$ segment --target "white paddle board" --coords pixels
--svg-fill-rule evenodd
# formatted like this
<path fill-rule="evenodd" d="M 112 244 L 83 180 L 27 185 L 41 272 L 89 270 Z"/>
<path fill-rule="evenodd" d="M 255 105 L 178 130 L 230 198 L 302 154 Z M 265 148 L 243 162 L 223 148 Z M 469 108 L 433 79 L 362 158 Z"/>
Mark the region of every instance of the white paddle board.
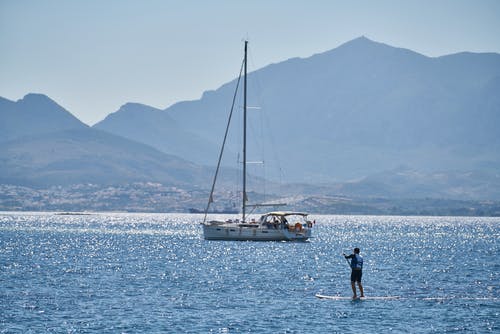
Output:
<path fill-rule="evenodd" d="M 315 296 L 320 299 L 337 300 L 395 300 L 401 298 L 398 296 L 371 296 L 359 297 L 355 299 L 351 297 L 341 296 L 334 296 L 328 295 L 316 294 Z"/>
<path fill-rule="evenodd" d="M 368 296 L 360 298 L 352 299 L 352 297 L 333 295 L 329 295 L 317 294 L 314 296 L 320 299 L 337 300 L 339 301 L 344 300 L 350 300 L 354 301 L 363 300 L 409 300 L 432 301 L 437 301 L 439 302 L 453 300 L 461 300 L 484 301 L 495 301 L 500 299 L 496 297 L 457 297 L 453 296 L 435 297 L 416 297 L 412 298 L 397 296 Z"/>

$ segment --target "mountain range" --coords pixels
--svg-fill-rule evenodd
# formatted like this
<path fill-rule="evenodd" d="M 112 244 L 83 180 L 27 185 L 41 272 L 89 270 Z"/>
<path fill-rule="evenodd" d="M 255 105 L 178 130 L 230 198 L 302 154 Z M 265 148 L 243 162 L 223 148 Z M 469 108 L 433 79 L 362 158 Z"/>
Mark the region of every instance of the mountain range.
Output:
<path fill-rule="evenodd" d="M 249 145 L 250 159 L 259 160 L 262 153 L 266 165 L 278 165 L 277 169 L 261 173 L 255 166 L 249 170 L 256 176 L 286 183 L 289 194 L 300 193 L 365 197 L 488 199 L 500 200 L 500 102 L 500 55 L 491 53 L 461 53 L 434 58 L 360 37 L 329 51 L 306 58 L 292 58 L 251 72 L 248 76 L 249 105 L 260 108 L 250 110 Z M 209 188 L 236 85 L 237 78 L 212 91 L 206 91 L 199 100 L 180 102 L 162 110 L 138 103 L 127 103 L 91 128 L 46 96 L 30 93 L 18 102 L 0 98 L 0 183 L 40 187 L 84 183 L 112 184 L 138 182 L 158 182 L 189 188 Z M 238 164 L 241 126 L 236 121 L 229 134 L 228 154 L 223 164 L 232 173 Z M 241 120 L 241 95 L 237 95 L 235 121 Z M 224 179 L 225 184 L 235 179 L 231 176 Z M 277 189 L 275 182 L 269 189 Z"/>
<path fill-rule="evenodd" d="M 270 140 L 257 131 L 253 137 L 264 141 L 264 147 L 273 147 L 281 160 L 293 159 L 293 163 L 283 166 L 288 180 L 295 182 L 319 183 L 350 180 L 404 166 L 426 171 L 500 169 L 500 97 L 500 55 L 464 53 L 432 58 L 404 49 L 396 48 L 361 37 L 330 51 L 303 59 L 293 58 L 252 72 L 248 74 L 249 104 L 260 107 L 264 118 L 265 129 L 274 135 Z M 180 102 L 164 110 L 163 114 L 168 120 L 157 120 L 158 111 L 147 107 L 134 109 L 135 117 L 128 117 L 127 110 L 119 110 L 94 126 L 99 129 L 146 143 L 166 152 L 181 154 L 165 148 L 172 143 L 185 143 L 202 137 L 207 145 L 220 144 L 236 83 L 236 79 L 213 91 L 205 92 L 200 100 Z M 207 164 L 211 159 L 202 153 L 210 152 L 215 158 L 217 147 L 192 146 L 180 156 L 200 164 Z M 139 135 L 135 129 L 137 117 L 141 119 L 141 130 L 149 135 Z M 169 130 L 174 122 L 183 132 Z M 275 179 L 280 175 L 272 174 Z"/>
<path fill-rule="evenodd" d="M 91 128 L 78 120 L 67 111 L 45 95 L 37 94 L 28 94 L 21 100 L 14 102 L 2 99 L 0 107 L 2 138 L 0 142 L 0 183 L 41 187 L 55 185 L 64 185 L 84 183 L 111 184 L 154 181 L 169 184 L 186 185 L 189 179 L 189 185 L 194 187 L 199 186 L 211 175 L 208 170 L 178 157 L 164 153 L 150 146 L 102 131 Z"/>

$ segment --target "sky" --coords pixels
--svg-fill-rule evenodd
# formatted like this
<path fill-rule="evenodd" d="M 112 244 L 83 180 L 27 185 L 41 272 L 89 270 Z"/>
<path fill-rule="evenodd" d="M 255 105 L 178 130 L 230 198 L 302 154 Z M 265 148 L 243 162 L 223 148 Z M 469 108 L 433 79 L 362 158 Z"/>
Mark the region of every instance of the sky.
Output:
<path fill-rule="evenodd" d="M 241 64 L 244 39 L 250 40 L 249 70 L 253 70 L 294 57 L 306 57 L 333 49 L 355 38 L 362 36 L 397 47 L 407 48 L 430 57 L 435 57 L 464 51 L 500 53 L 500 1 L 494 0 L 351 0 L 259 0 L 249 1 L 227 0 L 104 0 L 0 0 L 0 96 L 15 101 L 30 93 L 46 94 L 86 124 L 93 125 L 128 102 L 138 102 L 162 109 L 180 101 L 199 99 L 204 91 L 216 89 L 237 76 Z"/>

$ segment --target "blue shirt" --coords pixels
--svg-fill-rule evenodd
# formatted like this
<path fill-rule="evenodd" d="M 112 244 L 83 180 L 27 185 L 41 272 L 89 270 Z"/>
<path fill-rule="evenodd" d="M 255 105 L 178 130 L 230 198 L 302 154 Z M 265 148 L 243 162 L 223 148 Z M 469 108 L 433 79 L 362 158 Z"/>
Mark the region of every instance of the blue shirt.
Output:
<path fill-rule="evenodd" d="M 347 258 L 351 258 L 351 260 L 350 265 L 352 269 L 361 270 L 362 270 L 363 266 L 363 258 L 358 254 L 352 254 L 348 256 L 345 257 Z"/>

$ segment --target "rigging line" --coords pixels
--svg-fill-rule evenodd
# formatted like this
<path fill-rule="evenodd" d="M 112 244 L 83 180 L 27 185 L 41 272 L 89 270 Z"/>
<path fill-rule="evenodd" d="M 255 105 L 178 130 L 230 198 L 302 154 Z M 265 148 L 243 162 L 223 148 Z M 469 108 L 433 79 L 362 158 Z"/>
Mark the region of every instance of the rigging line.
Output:
<path fill-rule="evenodd" d="M 263 82 L 261 72 L 258 68 L 251 73 L 252 80 L 250 80 L 250 85 L 256 86 L 252 91 L 257 92 L 256 97 L 258 106 L 262 109 L 261 118 L 260 117 L 262 131 L 267 135 L 262 136 L 262 152 L 264 160 L 271 160 L 268 158 L 273 157 L 275 166 L 269 163 L 264 170 L 264 178 L 269 175 L 274 181 L 278 179 L 278 194 L 282 193 L 282 187 L 283 183 L 284 171 L 281 165 L 281 157 L 278 152 L 276 141 L 274 135 L 274 130 L 271 124 L 271 119 L 269 113 L 274 111 L 269 111 L 265 103 L 264 95 Z M 252 49 L 249 49 L 248 56 L 250 63 L 253 68 L 256 68 L 255 56 Z M 267 140 L 269 145 L 264 145 Z M 263 192 L 267 192 L 265 188 Z M 266 147 L 269 146 L 269 151 Z"/>
<path fill-rule="evenodd" d="M 259 131 L 256 131 L 250 123 L 250 129 L 254 134 L 254 143 L 257 148 L 260 148 L 261 159 L 265 161 L 267 160 L 266 141 L 266 134 L 270 128 L 266 123 L 266 112 L 264 104 L 262 84 L 261 83 L 260 71 L 258 69 L 251 72 L 249 83 L 250 86 L 253 87 L 252 92 L 257 92 L 252 96 L 257 103 L 256 107 L 247 107 L 247 109 L 252 109 L 263 110 L 259 114 Z M 267 165 L 264 165 L 260 171 L 259 177 L 260 175 L 262 178 L 262 184 L 261 188 L 263 193 L 263 200 L 266 201 L 267 195 L 267 185 L 265 181 L 269 171 Z M 253 52 L 253 49 L 249 49 L 248 56 L 251 67 L 256 69 Z"/>
<path fill-rule="evenodd" d="M 229 130 L 230 125 L 236 99 L 238 90 L 243 69 L 244 61 L 243 61 L 241 66 L 239 75 L 238 79 L 232 102 L 232 104 L 229 116 L 222 145 L 220 152 L 218 161 L 212 185 L 211 190 L 208 201 L 204 216 L 203 223 L 205 223 L 210 205 L 211 202 L 213 202 L 213 194 L 219 170 L 226 141 Z"/>

